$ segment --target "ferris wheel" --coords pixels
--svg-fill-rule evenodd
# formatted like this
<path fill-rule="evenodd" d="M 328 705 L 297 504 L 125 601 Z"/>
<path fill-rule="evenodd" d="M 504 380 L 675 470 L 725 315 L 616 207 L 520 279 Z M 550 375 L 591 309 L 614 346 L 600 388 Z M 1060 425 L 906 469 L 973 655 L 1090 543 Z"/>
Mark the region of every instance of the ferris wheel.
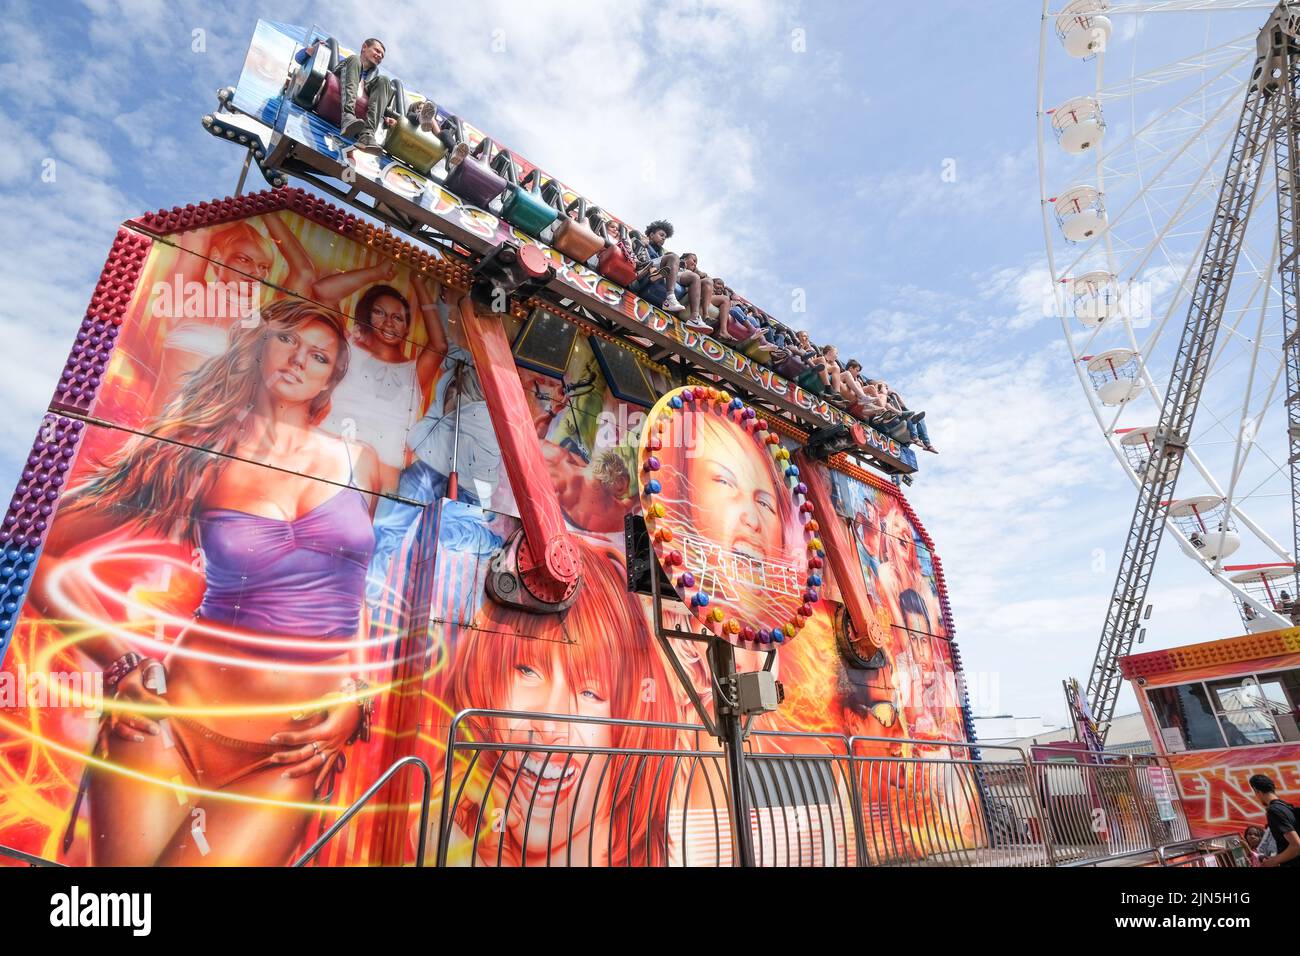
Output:
<path fill-rule="evenodd" d="M 1226 173 L 1231 168 L 1248 86 L 1259 58 L 1256 38 L 1279 4 L 1273 0 L 1043 0 L 1038 79 L 1038 168 L 1047 262 L 1052 289 L 1050 305 L 1059 316 L 1068 353 L 1102 436 L 1138 491 L 1155 480 L 1162 448 L 1157 429 L 1204 263 Z M 1291 627 L 1296 590 L 1287 368 L 1276 187 L 1270 154 L 1253 199 L 1199 396 L 1199 404 L 1160 524 L 1187 559 L 1200 565 L 1231 594 L 1248 631 Z"/>

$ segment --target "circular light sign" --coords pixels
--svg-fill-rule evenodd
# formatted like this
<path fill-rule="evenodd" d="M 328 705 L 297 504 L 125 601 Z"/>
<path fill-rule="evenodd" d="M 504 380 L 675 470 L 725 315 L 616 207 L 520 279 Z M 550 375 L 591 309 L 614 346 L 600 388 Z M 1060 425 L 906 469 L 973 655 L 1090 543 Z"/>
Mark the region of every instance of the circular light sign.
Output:
<path fill-rule="evenodd" d="M 639 473 L 642 505 L 655 554 L 666 575 L 697 621 L 712 633 L 742 647 L 768 649 L 792 639 L 813 612 L 822 584 L 824 553 L 816 517 L 791 456 L 753 407 L 717 388 L 687 386 L 664 395 L 651 410 L 642 433 Z"/>

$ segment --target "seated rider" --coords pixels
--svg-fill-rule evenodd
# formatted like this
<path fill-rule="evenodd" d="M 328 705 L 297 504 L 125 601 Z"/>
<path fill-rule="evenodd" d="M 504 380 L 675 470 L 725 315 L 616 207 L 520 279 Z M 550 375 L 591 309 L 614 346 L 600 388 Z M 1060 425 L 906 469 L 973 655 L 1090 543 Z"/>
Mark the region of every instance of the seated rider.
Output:
<path fill-rule="evenodd" d="M 770 342 L 779 349 L 791 349 L 794 342 L 794 334 L 784 325 L 771 316 L 765 316 L 768 327 L 767 337 Z"/>
<path fill-rule="evenodd" d="M 791 350 L 801 367 L 795 374 L 795 381 L 801 387 L 819 396 L 824 395 L 827 390 L 828 375 L 827 360 L 823 350 L 815 346 L 810 340 L 807 331 L 799 331 L 796 336 L 796 342 Z"/>
<path fill-rule="evenodd" d="M 775 325 L 773 320 L 767 313 L 757 310 L 753 310 L 753 315 L 758 324 L 758 337 L 759 341 L 755 342 L 751 339 L 746 349 L 746 353 L 762 364 L 770 366 L 774 361 L 774 356 L 780 353 L 782 349 L 781 344 L 785 340 Z"/>
<path fill-rule="evenodd" d="M 412 122 L 418 124 L 422 131 L 434 133 L 443 144 L 449 154 L 447 164 L 448 170 L 457 165 L 468 155 L 469 147 L 468 143 L 458 142 L 454 131 L 450 124 L 445 125 L 438 120 L 436 104 L 431 100 L 425 99 L 418 102 L 412 103 L 407 107 L 406 116 Z"/>
<path fill-rule="evenodd" d="M 635 257 L 638 270 L 638 278 L 630 288 L 637 295 L 666 312 L 675 313 L 685 311 L 686 307 L 679 300 L 679 296 L 689 294 L 691 318 L 698 319 L 700 311 L 700 281 L 696 274 L 680 267 L 679 256 L 665 251 L 664 244 L 673 234 L 673 227 L 668 221 L 654 221 L 645 229 L 644 242 L 638 244 Z"/>
<path fill-rule="evenodd" d="M 721 278 L 710 276 L 698 268 L 698 261 L 694 253 L 686 253 L 681 257 L 682 268 L 695 273 L 700 281 L 700 298 L 703 315 L 693 315 L 686 323 L 687 327 L 715 335 L 725 341 L 730 340 L 726 335 L 724 316 L 729 315 L 734 292 L 727 287 Z"/>
<path fill-rule="evenodd" d="M 353 54 L 340 61 L 333 71 L 340 81 L 341 111 L 340 131 L 344 137 L 355 139 L 359 148 L 376 152 L 379 148 L 376 134 L 381 124 L 392 125 L 392 118 L 384 119 L 391 89 L 389 82 L 378 71 L 385 54 L 385 47 L 381 40 L 372 37 L 365 40 L 358 54 Z M 356 102 L 360 88 L 365 88 L 368 100 L 366 117 L 356 117 Z M 296 61 L 304 65 L 315 53 L 317 44 L 313 43 L 295 56 Z"/>
<path fill-rule="evenodd" d="M 783 362 L 797 350 L 792 332 L 774 318 L 762 312 L 760 318 L 762 330 L 766 342 L 770 347 L 769 364 L 774 366 Z"/>
<path fill-rule="evenodd" d="M 885 394 L 887 403 L 891 411 L 899 418 L 905 421 L 912 443 L 919 443 L 924 450 L 938 455 L 938 451 L 931 442 L 925 420 L 926 412 L 909 410 L 901 396 L 882 381 L 877 383 L 879 387 Z"/>
<path fill-rule="evenodd" d="M 866 385 L 861 378 L 862 364 L 856 359 L 851 359 L 844 365 L 844 371 L 840 378 L 839 394 L 849 400 L 849 411 L 856 417 L 868 422 L 874 417 L 886 414 L 889 410 L 886 398 L 878 393 L 874 387 Z"/>
<path fill-rule="evenodd" d="M 743 333 L 743 337 L 746 338 L 760 330 L 760 323 L 754 312 L 753 307 L 745 303 L 739 303 L 732 306 L 730 310 L 730 315 L 737 327 L 738 331 Z M 736 339 L 741 336 L 732 336 Z"/>
<path fill-rule="evenodd" d="M 701 315 L 693 308 L 685 324 L 690 329 L 716 336 L 719 331 L 716 319 L 719 313 L 716 305 L 712 304 L 712 294 L 714 283 L 721 280 L 715 280 L 699 268 L 697 255 L 692 252 L 686 252 L 679 257 L 679 283 L 681 274 L 689 273 L 697 276 L 700 293 L 700 306 L 705 314 Z"/>
<path fill-rule="evenodd" d="M 720 277 L 714 277 L 710 280 L 711 286 L 706 286 L 702 293 L 702 300 L 705 305 L 705 320 L 719 326 L 723 323 L 724 317 L 729 315 L 732 304 L 735 300 L 736 294 Z"/>
<path fill-rule="evenodd" d="M 819 369 L 824 387 L 823 397 L 833 405 L 846 409 L 853 403 L 853 397 L 846 382 L 847 374 L 839 360 L 837 347 L 833 345 L 821 346 L 821 361 Z"/>

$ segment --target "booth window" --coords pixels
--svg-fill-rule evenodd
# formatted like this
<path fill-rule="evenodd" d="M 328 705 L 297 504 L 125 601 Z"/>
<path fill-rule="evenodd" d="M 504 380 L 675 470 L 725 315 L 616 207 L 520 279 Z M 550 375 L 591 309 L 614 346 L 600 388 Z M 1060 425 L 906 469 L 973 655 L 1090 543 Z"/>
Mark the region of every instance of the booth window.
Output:
<path fill-rule="evenodd" d="M 1279 739 L 1272 717 L 1262 698 L 1259 682 L 1256 678 L 1250 676 L 1242 678 L 1236 677 L 1207 683 L 1215 705 L 1216 714 L 1222 726 L 1227 743 L 1231 747 L 1278 743 Z"/>
<path fill-rule="evenodd" d="M 1170 735 L 1166 735 L 1165 749 L 1171 752 L 1179 750 L 1221 749 L 1226 745 L 1217 720 L 1211 708 L 1205 688 L 1199 683 L 1151 688 L 1146 692 L 1162 734 L 1168 731 L 1176 733 L 1181 740 L 1181 748 L 1174 745 L 1170 739 Z"/>
<path fill-rule="evenodd" d="M 1300 668 L 1287 671 L 1270 673 L 1258 675 L 1261 695 L 1272 713 L 1281 740 L 1287 742 L 1300 742 Z"/>
<path fill-rule="evenodd" d="M 1147 695 L 1168 751 L 1213 749 L 1274 744 L 1300 741 L 1300 670 L 1293 670 L 1243 675 L 1211 681 L 1147 689 Z"/>

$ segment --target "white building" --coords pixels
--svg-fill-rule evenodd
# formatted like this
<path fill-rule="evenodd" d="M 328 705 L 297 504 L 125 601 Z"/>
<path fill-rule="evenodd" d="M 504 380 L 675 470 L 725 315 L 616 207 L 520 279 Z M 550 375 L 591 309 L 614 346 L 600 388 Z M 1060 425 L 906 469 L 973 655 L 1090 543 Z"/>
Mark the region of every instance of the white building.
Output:
<path fill-rule="evenodd" d="M 982 744 L 1003 744 L 1037 735 L 1043 735 L 1056 732 L 1062 729 L 1045 721 L 1041 716 L 1020 717 L 1008 715 L 974 717 L 973 722 L 976 730 L 977 740 Z"/>
<path fill-rule="evenodd" d="M 1027 751 L 1031 746 L 1074 741 L 1073 727 L 1055 727 L 1047 723 L 1040 717 L 1017 717 L 1002 715 L 994 717 L 974 717 L 978 743 L 992 746 L 996 744 L 1018 747 Z M 1154 746 L 1140 712 L 1113 718 L 1107 738 L 1107 750 L 1140 753 L 1154 752 Z"/>

